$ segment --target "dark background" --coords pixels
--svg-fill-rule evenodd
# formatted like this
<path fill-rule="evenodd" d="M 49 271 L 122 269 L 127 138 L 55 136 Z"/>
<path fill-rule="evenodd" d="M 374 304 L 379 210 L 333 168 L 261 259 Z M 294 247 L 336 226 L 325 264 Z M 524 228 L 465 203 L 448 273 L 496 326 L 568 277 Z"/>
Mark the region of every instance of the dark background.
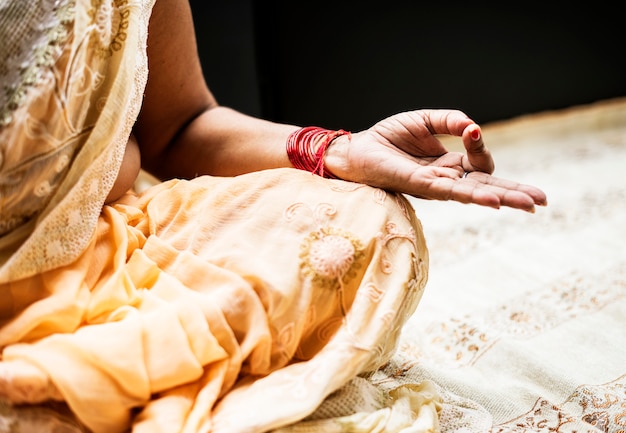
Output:
<path fill-rule="evenodd" d="M 207 82 L 220 103 L 252 115 L 288 123 L 360 130 L 395 112 L 419 108 L 459 108 L 481 124 L 525 114 L 568 107 L 626 95 L 625 41 L 624 20 L 618 11 L 595 3 L 551 5 L 521 2 L 484 5 L 459 2 L 392 0 L 377 2 L 326 2 L 230 0 L 221 1 L 191 0 L 200 55 Z"/>

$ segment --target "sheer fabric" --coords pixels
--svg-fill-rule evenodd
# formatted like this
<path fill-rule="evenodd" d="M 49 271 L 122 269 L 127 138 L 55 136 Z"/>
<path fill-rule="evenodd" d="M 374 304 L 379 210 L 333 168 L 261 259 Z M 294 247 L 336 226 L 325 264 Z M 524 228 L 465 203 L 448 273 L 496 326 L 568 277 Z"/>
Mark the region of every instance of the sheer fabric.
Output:
<path fill-rule="evenodd" d="M 116 177 L 130 131 L 140 107 L 147 75 L 146 38 L 151 2 L 136 0 L 95 1 L 49 0 L 28 1 L 18 0 L 1 0 L 0 24 L 2 39 L 0 77 L 5 93 L 0 102 L 0 243 L 0 282 L 15 280 L 71 262 L 86 246 L 93 234 L 102 204 Z"/>
<path fill-rule="evenodd" d="M 427 253 L 419 224 L 404 198 L 358 184 L 327 180 L 293 169 L 281 169 L 232 178 L 200 177 L 193 181 L 171 181 L 152 188 L 140 196 L 129 195 L 102 211 L 95 240 L 76 263 L 1 286 L 5 318 L 0 337 L 4 352 L 0 368 L 6 380 L 2 391 L 15 401 L 42 401 L 49 398 L 64 400 L 89 428 L 97 432 L 125 431 L 131 423 L 135 432 L 262 431 L 301 419 L 317 407 L 325 397 L 359 373 L 376 368 L 386 361 L 395 347 L 402 324 L 414 310 L 427 277 Z M 144 408 L 134 421 L 130 416 L 135 408 Z"/>

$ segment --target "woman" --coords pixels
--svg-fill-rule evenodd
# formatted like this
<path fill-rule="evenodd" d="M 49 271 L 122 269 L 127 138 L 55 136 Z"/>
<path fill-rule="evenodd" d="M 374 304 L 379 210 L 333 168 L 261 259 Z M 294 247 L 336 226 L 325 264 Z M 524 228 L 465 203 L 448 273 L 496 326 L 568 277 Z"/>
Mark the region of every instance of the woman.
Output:
<path fill-rule="evenodd" d="M 250 117 L 218 105 L 205 84 L 197 56 L 189 5 L 184 0 L 42 1 L 5 0 L 1 3 L 3 52 L 1 114 L 0 207 L 0 395 L 11 404 L 63 401 L 86 427 L 95 432 L 212 432 L 265 431 L 303 419 L 328 395 L 359 373 L 376 368 L 391 355 L 402 325 L 417 305 L 427 278 L 428 255 L 419 222 L 400 192 L 428 199 L 451 200 L 493 207 L 508 206 L 528 211 L 546 203 L 541 190 L 491 176 L 494 166 L 477 124 L 457 110 L 423 110 L 397 114 L 359 133 L 282 125 Z M 141 166 L 164 181 L 139 195 L 131 189 Z M 434 134 L 461 135 L 467 154 L 446 151 Z"/>

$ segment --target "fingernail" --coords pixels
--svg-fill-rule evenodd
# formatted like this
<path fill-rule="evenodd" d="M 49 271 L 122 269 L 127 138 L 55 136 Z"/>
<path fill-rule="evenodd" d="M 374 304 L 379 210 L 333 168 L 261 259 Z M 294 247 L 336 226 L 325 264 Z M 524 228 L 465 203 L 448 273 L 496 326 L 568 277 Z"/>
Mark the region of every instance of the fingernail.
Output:
<path fill-rule="evenodd" d="M 471 133 L 471 137 L 474 141 L 478 141 L 481 137 L 480 130 L 478 129 L 474 129 Z"/>

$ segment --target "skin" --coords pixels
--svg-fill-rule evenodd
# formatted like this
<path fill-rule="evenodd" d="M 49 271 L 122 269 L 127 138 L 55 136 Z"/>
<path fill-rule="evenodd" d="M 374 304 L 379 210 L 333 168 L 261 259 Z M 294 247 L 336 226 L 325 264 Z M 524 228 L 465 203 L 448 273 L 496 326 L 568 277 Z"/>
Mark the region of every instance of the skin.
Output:
<path fill-rule="evenodd" d="M 157 0 L 150 20 L 148 46 L 149 73 L 144 102 L 127 149 L 127 157 L 122 167 L 118 181 L 109 198 L 114 199 L 131 186 L 141 163 L 142 167 L 160 179 L 191 178 L 204 174 L 231 176 L 264 169 L 292 166 L 286 154 L 287 135 L 300 127 L 271 122 L 249 116 L 219 105 L 204 80 L 198 56 L 191 12 L 187 0 Z M 326 168 L 340 178 L 427 199 L 452 200 L 497 208 L 504 206 L 534 212 L 536 205 L 546 205 L 546 196 L 539 188 L 492 176 L 494 163 L 489 151 L 483 142 L 479 125 L 458 110 L 415 110 L 394 115 L 377 123 L 369 129 L 336 138 L 328 149 L 324 160 Z M 439 133 L 461 137 L 466 152 L 449 152 L 436 137 Z"/>

